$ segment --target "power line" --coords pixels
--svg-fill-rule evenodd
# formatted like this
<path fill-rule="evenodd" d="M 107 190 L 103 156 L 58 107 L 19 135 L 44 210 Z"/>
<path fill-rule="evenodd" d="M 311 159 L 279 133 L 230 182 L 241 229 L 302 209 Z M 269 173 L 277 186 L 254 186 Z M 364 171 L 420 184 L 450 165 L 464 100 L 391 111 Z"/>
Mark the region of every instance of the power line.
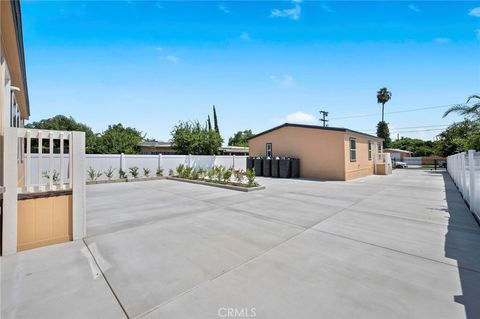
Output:
<path fill-rule="evenodd" d="M 426 125 L 424 126 L 416 126 L 406 127 L 390 128 L 391 131 L 397 132 L 397 130 L 410 129 L 415 129 L 434 128 L 434 127 L 441 128 L 445 128 L 449 126 L 450 125 Z M 369 132 L 374 132 L 377 130 L 366 129 L 364 130 L 360 130 L 358 131 Z"/>
<path fill-rule="evenodd" d="M 422 129 L 406 131 L 393 131 L 396 133 L 417 133 L 431 131 L 442 131 L 445 129 L 441 128 L 438 128 L 434 129 Z"/>
<path fill-rule="evenodd" d="M 443 108 L 450 107 L 461 104 L 466 104 L 464 103 L 454 103 L 456 104 L 452 104 L 437 106 L 425 107 L 408 109 L 390 112 L 386 112 L 385 114 L 395 114 L 411 112 L 426 110 L 433 109 L 438 109 Z M 378 113 L 369 113 L 371 114 L 366 114 L 350 116 L 331 118 L 331 120 L 345 119 L 356 118 L 368 117 L 377 116 L 380 114 Z"/>

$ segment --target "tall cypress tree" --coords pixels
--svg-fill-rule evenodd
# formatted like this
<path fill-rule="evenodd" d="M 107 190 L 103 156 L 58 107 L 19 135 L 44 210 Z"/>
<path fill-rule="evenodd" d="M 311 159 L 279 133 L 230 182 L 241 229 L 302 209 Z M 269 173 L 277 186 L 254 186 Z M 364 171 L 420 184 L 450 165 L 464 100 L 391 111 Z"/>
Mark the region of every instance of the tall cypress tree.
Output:
<path fill-rule="evenodd" d="M 213 106 L 213 110 L 214 124 L 214 128 L 217 133 L 219 133 L 219 130 L 217 116 L 215 106 L 214 104 Z"/>
<path fill-rule="evenodd" d="M 211 119 L 210 121 L 210 117 L 208 114 L 207 124 L 208 130 L 211 131 L 212 130 Z"/>

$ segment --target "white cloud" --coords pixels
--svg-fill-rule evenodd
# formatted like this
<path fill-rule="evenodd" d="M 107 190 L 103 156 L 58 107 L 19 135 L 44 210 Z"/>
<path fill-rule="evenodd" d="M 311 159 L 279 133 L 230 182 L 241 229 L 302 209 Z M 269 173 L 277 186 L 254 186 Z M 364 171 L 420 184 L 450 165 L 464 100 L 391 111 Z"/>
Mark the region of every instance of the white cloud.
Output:
<path fill-rule="evenodd" d="M 163 59 L 169 62 L 176 63 L 178 63 L 180 60 L 177 56 L 173 55 L 166 55 L 168 56 L 164 56 Z"/>
<path fill-rule="evenodd" d="M 318 124 L 318 119 L 313 115 L 299 111 L 286 115 L 284 119 L 284 122 L 292 123 L 309 124 Z"/>
<path fill-rule="evenodd" d="M 272 75 L 270 76 L 271 80 L 275 82 L 278 85 L 285 88 L 292 87 L 295 85 L 295 82 L 292 76 L 287 74 L 280 77 L 276 77 L 278 76 Z"/>
<path fill-rule="evenodd" d="M 230 11 L 224 4 L 219 4 L 218 7 L 219 10 L 227 14 L 231 12 Z"/>
<path fill-rule="evenodd" d="M 249 33 L 245 32 L 242 32 L 241 36 L 240 34 L 240 39 L 246 41 L 252 40 L 251 39 Z"/>
<path fill-rule="evenodd" d="M 271 13 L 270 17 L 276 18 L 277 17 L 283 17 L 290 18 L 294 20 L 298 20 L 300 17 L 301 12 L 301 8 L 297 3 L 293 8 L 289 9 L 285 9 L 279 10 L 281 9 L 275 9 L 271 11 Z"/>
<path fill-rule="evenodd" d="M 164 50 L 163 49 L 162 47 L 157 47 L 156 50 L 160 52 Z"/>
<path fill-rule="evenodd" d="M 437 43 L 444 44 L 452 42 L 450 41 L 452 40 L 448 38 L 444 38 L 440 37 L 441 38 L 435 38 L 433 41 Z"/>
<path fill-rule="evenodd" d="M 418 6 L 411 4 L 407 6 L 409 7 L 408 8 L 413 11 L 417 13 L 422 11 L 420 9 Z"/>
<path fill-rule="evenodd" d="M 328 13 L 331 13 L 336 12 L 334 10 L 330 8 L 327 4 L 323 3 L 325 4 L 321 4 L 320 7 L 322 10 Z"/>
<path fill-rule="evenodd" d="M 477 8 L 474 8 L 469 11 L 469 15 L 472 16 L 476 17 L 480 17 L 480 7 L 475 7 Z"/>
<path fill-rule="evenodd" d="M 297 3 L 301 3 L 304 1 L 302 0 L 292 0 L 292 2 Z"/>

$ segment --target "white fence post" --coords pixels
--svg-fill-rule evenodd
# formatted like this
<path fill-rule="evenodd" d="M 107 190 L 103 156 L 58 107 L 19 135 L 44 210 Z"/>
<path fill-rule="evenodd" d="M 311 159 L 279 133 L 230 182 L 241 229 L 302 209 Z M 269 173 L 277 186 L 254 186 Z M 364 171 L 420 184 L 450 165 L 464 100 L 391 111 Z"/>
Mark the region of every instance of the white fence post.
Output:
<path fill-rule="evenodd" d="M 476 211 L 476 197 L 479 195 L 476 193 L 475 176 L 476 178 L 475 161 L 474 157 L 475 153 L 475 150 L 469 150 L 468 152 L 469 174 L 469 201 L 470 207 L 472 211 Z"/>
<path fill-rule="evenodd" d="M 73 181 L 72 186 L 72 210 L 73 240 L 82 239 L 86 234 L 86 205 L 85 200 L 86 196 L 85 173 L 85 132 L 72 132 L 73 136 L 71 145 L 70 146 L 70 159 L 72 163 L 72 173 L 71 180 Z"/>
<path fill-rule="evenodd" d="M 158 156 L 158 169 L 159 171 L 162 167 L 162 156 L 161 152 Z"/>
<path fill-rule="evenodd" d="M 120 156 L 120 169 L 124 172 L 126 172 L 125 157 L 124 153 L 121 153 Z"/>
<path fill-rule="evenodd" d="M 7 255 L 16 253 L 17 249 L 17 219 L 18 179 L 17 160 L 18 144 L 17 129 L 8 127 L 4 129 L 4 142 L 3 165 L 5 193 L 3 195 L 3 215 L 2 234 L 3 238 L 2 243 L 2 254 Z"/>

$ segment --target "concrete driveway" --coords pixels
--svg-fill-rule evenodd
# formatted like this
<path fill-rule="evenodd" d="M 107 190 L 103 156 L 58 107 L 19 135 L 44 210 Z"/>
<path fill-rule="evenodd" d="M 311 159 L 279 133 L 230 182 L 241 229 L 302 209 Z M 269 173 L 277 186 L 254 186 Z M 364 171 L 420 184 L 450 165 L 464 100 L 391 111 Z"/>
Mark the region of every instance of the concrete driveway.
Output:
<path fill-rule="evenodd" d="M 85 240 L 28 251 L 2 259 L 2 318 L 119 318 L 123 317 L 166 318 L 394 318 L 480 318 L 480 230 L 450 178 L 444 173 L 418 170 L 396 170 L 392 176 L 374 176 L 349 182 L 330 182 L 299 180 L 259 179 L 267 190 L 250 193 L 244 193 L 166 180 L 147 182 L 88 186 L 88 235 Z"/>

